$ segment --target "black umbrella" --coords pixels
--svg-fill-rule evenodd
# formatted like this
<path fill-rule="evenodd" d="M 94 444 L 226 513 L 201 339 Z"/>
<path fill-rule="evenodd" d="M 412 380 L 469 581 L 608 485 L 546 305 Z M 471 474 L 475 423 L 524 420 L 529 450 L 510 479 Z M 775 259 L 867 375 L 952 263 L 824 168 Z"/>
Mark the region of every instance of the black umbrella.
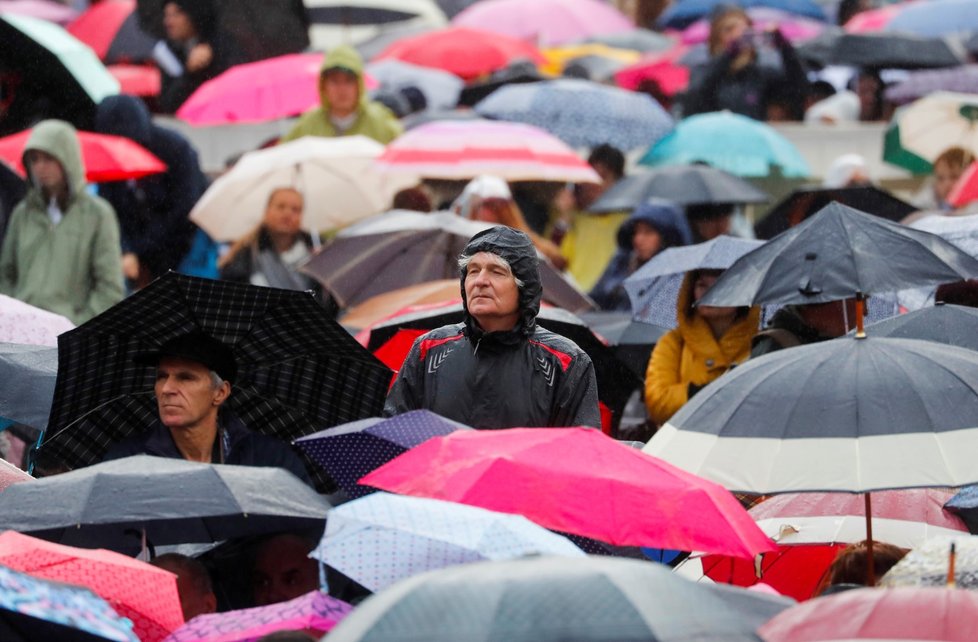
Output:
<path fill-rule="evenodd" d="M 875 186 L 861 186 L 834 188 L 825 188 L 818 186 L 803 187 L 796 189 L 771 209 L 765 217 L 755 225 L 756 236 L 761 239 L 769 239 L 801 222 L 833 201 L 889 220 L 898 222 L 918 208 Z"/>
<path fill-rule="evenodd" d="M 504 85 L 537 82 L 548 79 L 541 74 L 534 63 L 527 61 L 515 61 L 505 68 L 495 71 L 485 80 L 468 85 L 461 91 L 458 102 L 458 106 L 471 107 Z"/>
<path fill-rule="evenodd" d="M 598 335 L 608 342 L 620 360 L 624 362 L 641 380 L 645 379 L 648 364 L 652 350 L 661 336 L 668 332 L 667 328 L 636 320 L 630 312 L 595 311 L 580 313 L 580 318 Z"/>
<path fill-rule="evenodd" d="M 924 38 L 908 34 L 886 33 L 874 33 L 858 34 L 831 30 L 797 47 L 798 55 L 803 59 L 821 66 L 834 65 L 843 65 L 867 68 L 885 68 L 916 69 L 960 66 L 964 62 L 952 49 L 946 40 L 938 38 Z"/>
<path fill-rule="evenodd" d="M 86 548 L 107 548 L 127 553 L 140 551 L 142 532 L 153 546 L 211 542 L 288 530 L 322 529 L 330 504 L 290 472 L 275 467 L 252 467 L 208 464 L 141 455 L 108 462 L 10 487 L 0 495 L 0 522 L 6 528 L 58 543 Z"/>
<path fill-rule="evenodd" d="M 738 259 L 716 282 L 700 301 L 703 305 L 724 306 L 740 306 L 766 303 L 799 304 L 821 303 L 849 298 L 859 294 L 892 292 L 907 288 L 928 286 L 978 276 L 978 261 L 939 236 L 897 224 L 838 203 L 833 202 L 806 220 Z"/>
<path fill-rule="evenodd" d="M 331 319 L 310 293 L 268 288 L 191 277 L 171 272 L 102 314 L 59 337 L 59 369 L 48 429 L 38 455 L 73 468 L 99 462 L 110 445 L 149 426 L 158 415 L 153 392 L 155 368 L 135 363 L 133 356 L 157 349 L 168 339 L 200 329 L 233 347 L 239 371 L 226 406 L 254 430 L 288 441 L 330 426 L 379 414 L 392 373 L 357 343 L 341 326 Z M 319 474 L 319 485 L 328 485 L 326 478 Z"/>
<path fill-rule="evenodd" d="M 637 28 L 631 31 L 591 36 L 581 42 L 585 44 L 590 43 L 600 44 L 619 49 L 629 49 L 641 52 L 652 52 L 665 51 L 675 46 L 675 41 L 670 37 L 652 30 L 643 28 Z"/>
<path fill-rule="evenodd" d="M 978 351 L 978 309 L 964 306 L 938 303 L 933 306 L 889 318 L 866 326 L 865 331 L 868 336 L 919 339 L 951 345 Z"/>
<path fill-rule="evenodd" d="M 26 193 L 26 182 L 5 163 L 0 160 L 0 243 L 2 243 L 6 226 L 13 209 L 23 198 Z"/>
<path fill-rule="evenodd" d="M 631 210 L 652 197 L 664 198 L 680 205 L 757 203 L 769 200 L 769 195 L 740 178 L 724 171 L 704 165 L 678 165 L 634 173 L 620 180 L 597 199 L 588 210 L 594 212 L 611 212 Z"/>

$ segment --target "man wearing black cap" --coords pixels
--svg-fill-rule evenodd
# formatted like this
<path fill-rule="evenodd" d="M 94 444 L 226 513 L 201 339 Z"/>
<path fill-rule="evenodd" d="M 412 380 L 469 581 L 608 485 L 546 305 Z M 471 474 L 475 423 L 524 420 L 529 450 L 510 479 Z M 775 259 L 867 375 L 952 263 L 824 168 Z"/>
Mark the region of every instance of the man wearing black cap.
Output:
<path fill-rule="evenodd" d="M 232 392 L 232 383 L 238 371 L 232 350 L 216 339 L 201 332 L 192 332 L 167 341 L 158 351 L 141 355 L 136 361 L 156 367 L 156 381 L 154 389 L 160 420 L 145 431 L 112 446 L 104 459 L 109 460 L 140 454 L 183 459 L 191 461 L 257 466 L 278 466 L 286 469 L 308 483 L 308 476 L 302 463 L 286 443 L 249 430 L 234 414 L 219 411 Z"/>
<path fill-rule="evenodd" d="M 388 396 L 383 413 L 388 416 L 423 408 L 476 428 L 600 426 L 595 373 L 589 357 L 574 342 L 536 326 L 542 292 L 536 250 L 527 234 L 507 227 L 493 227 L 474 236 L 459 257 L 464 322 L 436 329 L 416 339 Z"/>

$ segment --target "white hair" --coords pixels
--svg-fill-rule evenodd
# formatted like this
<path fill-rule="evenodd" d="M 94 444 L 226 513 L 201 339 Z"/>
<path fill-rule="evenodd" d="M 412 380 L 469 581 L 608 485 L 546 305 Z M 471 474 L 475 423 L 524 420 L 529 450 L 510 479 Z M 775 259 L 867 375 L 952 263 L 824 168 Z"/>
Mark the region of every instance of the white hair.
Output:
<path fill-rule="evenodd" d="M 211 379 L 212 387 L 215 390 L 221 387 L 225 381 L 217 372 L 213 370 L 209 370 L 209 374 Z"/>
<path fill-rule="evenodd" d="M 497 254 L 490 252 L 484 252 L 494 258 L 496 262 L 506 267 L 515 280 L 517 287 L 521 289 L 524 287 L 525 283 L 515 275 L 509 262 L 503 257 Z M 474 256 L 463 255 L 458 258 L 458 266 L 463 275 L 466 271 L 471 261 Z"/>

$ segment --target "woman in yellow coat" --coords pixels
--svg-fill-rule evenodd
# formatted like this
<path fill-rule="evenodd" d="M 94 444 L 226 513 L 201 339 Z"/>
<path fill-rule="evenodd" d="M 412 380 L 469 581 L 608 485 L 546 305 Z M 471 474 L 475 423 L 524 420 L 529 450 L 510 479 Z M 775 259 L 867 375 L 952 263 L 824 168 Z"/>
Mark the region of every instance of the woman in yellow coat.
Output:
<path fill-rule="evenodd" d="M 760 311 L 758 307 L 746 308 L 714 307 L 710 306 L 694 307 L 693 303 L 699 300 L 720 275 L 721 270 L 697 270 L 686 274 L 677 302 L 677 327 L 662 337 L 654 348 L 647 369 L 645 387 L 645 401 L 651 421 L 661 426 L 700 389 L 749 357 L 751 339 L 758 330 Z"/>

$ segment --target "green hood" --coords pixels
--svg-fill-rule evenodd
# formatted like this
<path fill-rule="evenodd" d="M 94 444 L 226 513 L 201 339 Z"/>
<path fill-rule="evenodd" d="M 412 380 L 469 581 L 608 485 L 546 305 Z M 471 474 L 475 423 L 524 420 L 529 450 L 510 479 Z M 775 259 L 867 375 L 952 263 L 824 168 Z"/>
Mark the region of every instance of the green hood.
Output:
<path fill-rule="evenodd" d="M 26 155 L 29 150 L 36 150 L 45 152 L 56 158 L 63 168 L 69 188 L 69 201 L 86 188 L 85 171 L 76 129 L 69 123 L 61 120 L 44 120 L 35 126 L 25 146 L 23 162 L 32 186 L 34 185 Z"/>
<path fill-rule="evenodd" d="M 363 59 L 356 49 L 348 45 L 340 45 L 327 53 L 320 68 L 320 78 L 330 69 L 341 68 L 357 75 L 359 92 L 359 110 L 363 110 L 368 101 L 364 78 L 364 70 Z M 320 102 L 327 115 L 331 108 L 320 83 Z"/>

